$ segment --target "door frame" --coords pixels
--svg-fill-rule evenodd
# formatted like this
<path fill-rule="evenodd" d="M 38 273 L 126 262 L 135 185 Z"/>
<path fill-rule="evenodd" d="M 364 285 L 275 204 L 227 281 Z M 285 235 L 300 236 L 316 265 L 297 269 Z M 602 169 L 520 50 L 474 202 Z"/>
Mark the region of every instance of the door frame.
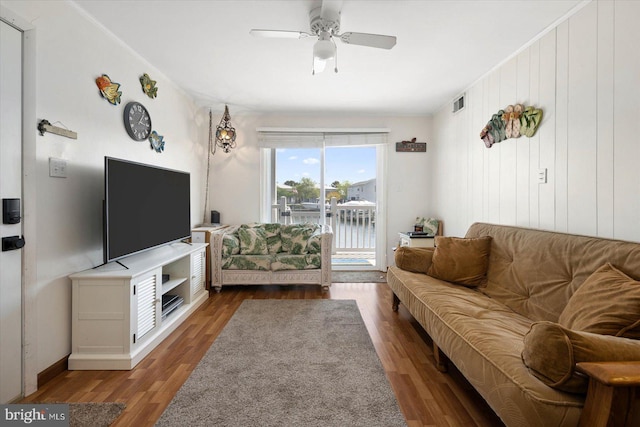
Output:
<path fill-rule="evenodd" d="M 376 156 L 376 254 L 374 271 L 386 271 L 387 267 L 387 238 L 386 233 L 387 225 L 387 167 L 388 163 L 387 144 L 375 144 Z M 272 220 L 271 216 L 273 211 L 275 188 L 275 170 L 276 148 L 267 148 L 261 147 L 260 152 L 260 217 L 262 222 L 268 222 Z M 325 147 L 321 147 L 322 155 L 321 168 L 324 169 L 324 151 Z M 321 177 L 321 189 L 324 185 L 324 171 Z"/>
<path fill-rule="evenodd" d="M 26 243 L 23 249 L 22 277 L 22 392 L 24 396 L 37 391 L 38 360 L 37 331 L 37 250 L 36 219 L 37 215 L 36 200 L 36 185 L 37 181 L 36 158 L 36 129 L 37 125 L 36 110 L 36 27 L 4 6 L 0 5 L 0 19 L 22 32 L 23 50 L 23 62 L 22 67 L 23 79 L 22 96 L 23 100 L 22 123 L 22 150 L 23 166 L 22 170 L 23 228 Z"/>

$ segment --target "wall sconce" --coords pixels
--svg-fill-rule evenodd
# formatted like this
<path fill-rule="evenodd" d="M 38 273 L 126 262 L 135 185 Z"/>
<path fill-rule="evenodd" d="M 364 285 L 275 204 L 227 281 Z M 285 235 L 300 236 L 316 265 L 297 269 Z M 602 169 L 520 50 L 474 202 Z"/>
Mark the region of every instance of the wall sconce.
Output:
<path fill-rule="evenodd" d="M 231 126 L 230 117 L 228 106 L 225 105 L 225 110 L 220 122 L 216 128 L 215 137 L 215 141 L 212 140 L 212 113 L 210 109 L 210 117 L 209 131 L 209 148 L 212 154 L 214 154 L 218 146 L 226 153 L 229 153 L 232 149 L 236 147 L 235 138 L 236 140 L 236 132 L 234 127 Z"/>

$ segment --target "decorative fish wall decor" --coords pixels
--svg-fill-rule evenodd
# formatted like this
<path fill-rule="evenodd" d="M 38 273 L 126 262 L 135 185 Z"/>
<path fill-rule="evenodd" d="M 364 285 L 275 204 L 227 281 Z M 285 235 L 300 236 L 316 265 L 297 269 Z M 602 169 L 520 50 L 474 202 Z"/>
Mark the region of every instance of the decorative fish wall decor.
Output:
<path fill-rule="evenodd" d="M 165 144 L 164 137 L 160 135 L 154 130 L 149 137 L 150 144 L 152 149 L 159 153 L 163 153 Z"/>
<path fill-rule="evenodd" d="M 158 89 L 156 85 L 156 81 L 151 79 L 149 75 L 145 73 L 139 78 L 142 88 L 143 92 L 152 99 L 156 97 Z"/>
<path fill-rule="evenodd" d="M 112 82 L 108 75 L 103 74 L 95 80 L 98 87 L 103 98 L 113 105 L 117 105 L 122 100 L 120 99 L 122 92 L 118 90 L 121 84 L 114 82 Z"/>

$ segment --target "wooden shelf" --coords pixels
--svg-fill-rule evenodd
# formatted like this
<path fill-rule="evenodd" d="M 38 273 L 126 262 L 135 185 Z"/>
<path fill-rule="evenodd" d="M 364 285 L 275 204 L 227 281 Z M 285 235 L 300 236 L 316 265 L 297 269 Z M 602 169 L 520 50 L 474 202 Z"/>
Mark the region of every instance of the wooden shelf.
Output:
<path fill-rule="evenodd" d="M 162 292 L 161 292 L 163 295 L 175 288 L 183 283 L 187 281 L 187 278 L 179 278 L 175 279 L 172 279 L 162 284 Z"/>

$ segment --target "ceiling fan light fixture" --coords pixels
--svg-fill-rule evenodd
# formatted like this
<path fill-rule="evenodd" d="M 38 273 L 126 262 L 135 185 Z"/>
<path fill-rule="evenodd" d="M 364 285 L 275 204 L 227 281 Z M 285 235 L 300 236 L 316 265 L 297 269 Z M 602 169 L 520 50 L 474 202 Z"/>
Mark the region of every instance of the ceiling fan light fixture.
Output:
<path fill-rule="evenodd" d="M 326 61 L 335 57 L 336 50 L 336 46 L 330 39 L 330 37 L 324 38 L 321 37 L 314 45 L 313 53 L 315 58 Z"/>
<path fill-rule="evenodd" d="M 328 32 L 321 32 L 319 35 L 319 40 L 314 44 L 313 53 L 313 74 L 324 71 L 327 62 L 336 57 L 336 46 Z"/>
<path fill-rule="evenodd" d="M 313 74 L 322 72 L 325 70 L 327 61 L 316 57 L 314 57 L 313 64 Z"/>

